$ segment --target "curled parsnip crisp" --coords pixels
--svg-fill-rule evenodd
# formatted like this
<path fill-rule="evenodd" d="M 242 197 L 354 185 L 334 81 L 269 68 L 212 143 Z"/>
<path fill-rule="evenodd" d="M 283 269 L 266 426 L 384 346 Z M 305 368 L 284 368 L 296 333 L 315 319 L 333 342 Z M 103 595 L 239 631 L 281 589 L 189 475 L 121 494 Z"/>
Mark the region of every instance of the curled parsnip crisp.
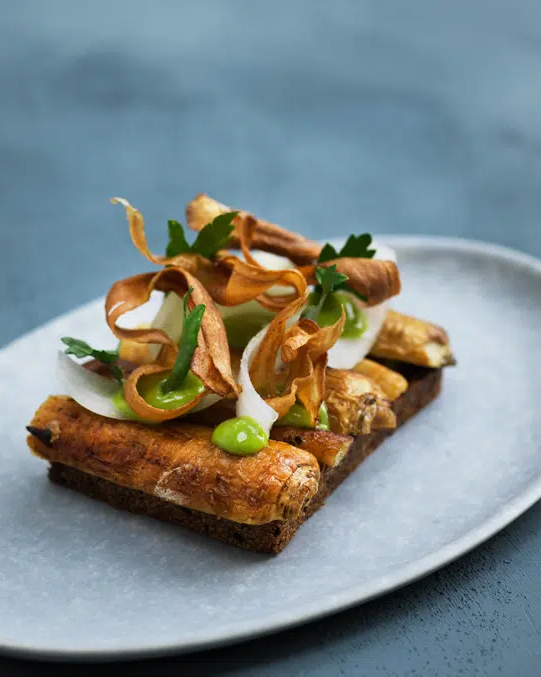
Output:
<path fill-rule="evenodd" d="M 197 274 L 215 301 L 221 305 L 228 306 L 238 305 L 255 299 L 264 307 L 273 311 L 279 310 L 290 304 L 295 297 L 303 296 L 307 286 L 306 280 L 298 270 L 292 269 L 272 271 L 243 261 L 233 256 L 226 256 L 218 261 L 211 270 L 208 266 L 202 266 Z M 276 285 L 292 287 L 292 293 L 282 296 L 275 296 L 265 293 Z"/>
<path fill-rule="evenodd" d="M 150 261 L 158 265 L 176 267 L 187 271 L 198 278 L 209 292 L 214 301 L 225 306 L 239 305 L 255 298 L 263 306 L 274 311 L 282 309 L 297 297 L 304 295 L 307 286 L 306 279 L 298 270 L 266 270 L 250 256 L 250 249 L 254 244 L 252 240 L 255 233 L 255 220 L 248 215 L 239 216 L 235 219 L 236 233 L 246 260 L 242 260 L 225 252 L 212 261 L 196 253 L 185 253 L 172 257 L 156 255 L 151 252 L 146 241 L 144 221 L 142 213 L 123 198 L 113 198 L 113 202 L 122 204 L 125 208 L 133 244 Z M 266 294 L 275 285 L 291 288 L 291 293 L 280 296 Z"/>
<path fill-rule="evenodd" d="M 236 227 L 236 232 L 231 245 L 242 248 L 239 233 L 239 226 L 247 217 L 252 219 L 254 231 L 252 242 L 253 248 L 285 256 L 297 264 L 305 264 L 314 261 L 318 256 L 321 249 L 321 245 L 299 234 L 291 232 L 265 220 L 259 219 L 244 211 L 232 210 L 204 194 L 200 194 L 186 206 L 186 217 L 188 226 L 194 230 L 199 231 L 209 222 L 221 214 L 233 211 L 238 211 L 238 215 L 233 222 Z"/>
<path fill-rule="evenodd" d="M 171 371 L 179 348 L 163 330 L 152 328 L 126 329 L 116 323 L 123 314 L 140 306 L 148 301 L 153 290 L 173 292 L 182 297 L 193 287 L 187 303 L 190 310 L 202 303 L 206 308 L 202 319 L 196 348 L 191 361 L 191 371 L 200 378 L 207 390 L 222 397 L 237 397 L 239 392 L 232 373 L 225 328 L 220 314 L 201 282 L 187 271 L 171 267 L 158 272 L 137 275 L 115 283 L 109 292 L 106 301 L 106 316 L 108 325 L 117 338 L 132 340 L 141 343 L 154 343 L 162 346 L 155 364 L 142 365 L 133 371 L 126 380 L 124 392 L 127 403 L 137 415 L 146 420 L 158 422 L 178 417 L 191 409 L 203 399 L 205 392 L 180 408 L 169 410 L 159 409 L 147 403 L 138 392 L 139 379 Z"/>
<path fill-rule="evenodd" d="M 284 416 L 297 400 L 306 408 L 311 425 L 315 425 L 320 406 L 325 396 L 325 371 L 327 360 L 327 351 L 338 339 L 342 333 L 345 320 L 344 312 L 334 325 L 321 328 L 312 320 L 302 319 L 287 327 L 303 305 L 304 299 L 297 299 L 278 314 L 270 324 L 251 365 L 250 374 L 252 382 L 267 402 L 280 416 Z M 278 372 L 276 368 L 277 358 L 281 359 L 284 369 Z"/>
<path fill-rule="evenodd" d="M 289 331 L 282 347 L 282 361 L 290 363 L 289 373 L 287 385 L 292 391 L 296 388 L 296 398 L 306 409 L 309 415 L 311 423 L 315 425 L 320 406 L 325 396 L 325 373 L 329 349 L 341 337 L 346 317 L 343 309 L 341 317 L 334 325 L 320 328 L 316 323 L 310 320 L 303 319 Z"/>
<path fill-rule="evenodd" d="M 314 284 L 316 267 L 328 267 L 336 264 L 337 271 L 348 276 L 347 286 L 365 298 L 368 306 L 377 305 L 400 293 L 401 287 L 400 275 L 396 264 L 392 261 L 363 258 L 340 258 L 310 266 L 301 267 L 301 271 L 306 278 L 309 284 Z"/>
<path fill-rule="evenodd" d="M 126 199 L 119 197 L 115 197 L 110 199 L 112 204 L 121 204 L 125 208 L 130 230 L 130 234 L 134 245 L 149 261 L 158 265 L 175 265 L 188 271 L 193 273 L 198 269 L 200 255 L 192 253 L 185 253 L 172 257 L 153 254 L 150 250 L 146 241 L 144 220 L 141 212 L 130 204 Z"/>
<path fill-rule="evenodd" d="M 253 258 L 246 253 L 246 249 L 257 249 L 285 256 L 299 266 L 310 285 L 315 283 L 315 272 L 317 266 L 327 267 L 336 263 L 338 272 L 345 274 L 349 277 L 348 286 L 366 299 L 369 306 L 376 305 L 400 293 L 400 276 L 395 262 L 359 257 L 341 257 L 315 264 L 322 249 L 321 245 L 298 234 L 293 233 L 267 221 L 255 217 L 243 211 L 239 211 L 233 222 L 235 226 L 235 236 L 231 244 L 241 248 L 248 261 L 253 262 Z M 186 208 L 187 224 L 192 228 L 198 231 L 219 214 L 230 212 L 230 208 L 216 201 L 204 194 L 199 194 Z M 275 307 L 285 307 L 288 298 L 277 301 Z M 249 246 L 242 240 L 248 237 Z"/>
<path fill-rule="evenodd" d="M 266 398 L 274 396 L 283 382 L 283 378 L 277 374 L 277 362 L 278 354 L 283 342 L 288 323 L 295 314 L 299 313 L 305 302 L 305 298 L 299 298 L 277 314 L 270 324 L 251 362 L 250 375 L 253 385 L 260 394 Z M 293 404 L 293 400 L 286 410 Z"/>

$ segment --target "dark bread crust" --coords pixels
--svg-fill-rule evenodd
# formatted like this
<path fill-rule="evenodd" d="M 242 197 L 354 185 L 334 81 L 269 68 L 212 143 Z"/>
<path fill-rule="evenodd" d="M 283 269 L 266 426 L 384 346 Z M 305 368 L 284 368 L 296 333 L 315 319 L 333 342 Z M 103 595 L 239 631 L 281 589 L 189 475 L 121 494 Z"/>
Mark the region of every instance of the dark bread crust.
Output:
<path fill-rule="evenodd" d="M 322 467 L 319 490 L 298 519 L 276 521 L 260 525 L 248 525 L 235 522 L 173 504 L 141 491 L 126 488 L 60 463 L 52 463 L 49 472 L 49 478 L 57 483 L 74 489 L 91 497 L 107 502 L 113 507 L 153 517 L 192 529 L 213 538 L 248 550 L 267 553 L 277 553 L 284 549 L 300 526 L 323 505 L 329 496 L 351 472 L 383 442 L 393 431 L 378 431 L 370 434 L 358 436 L 349 452 L 337 467 Z M 398 426 L 402 425 L 436 397 L 441 390 L 442 370 L 395 363 L 392 368 L 402 373 L 409 380 L 409 389 L 392 405 L 397 417 Z"/>

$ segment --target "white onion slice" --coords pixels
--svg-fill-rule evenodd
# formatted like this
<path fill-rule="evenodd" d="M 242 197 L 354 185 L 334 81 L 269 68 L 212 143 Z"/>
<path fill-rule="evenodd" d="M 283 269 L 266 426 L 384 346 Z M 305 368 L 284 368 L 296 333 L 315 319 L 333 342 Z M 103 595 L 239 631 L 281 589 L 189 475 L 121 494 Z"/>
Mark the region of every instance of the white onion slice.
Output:
<path fill-rule="evenodd" d="M 259 250 L 251 251 L 252 256 L 260 265 L 269 270 L 284 270 L 294 268 L 294 264 L 286 257 L 271 253 Z M 271 296 L 279 296 L 291 293 L 292 289 L 291 287 L 284 285 L 275 285 L 266 292 Z"/>
<path fill-rule="evenodd" d="M 133 420 L 120 412 L 112 402 L 112 397 L 120 386 L 117 382 L 85 369 L 82 365 L 69 358 L 64 352 L 58 351 L 56 374 L 65 394 L 71 397 L 83 407 L 92 412 L 105 417 L 120 420 Z M 188 413 L 204 410 L 219 401 L 221 397 L 214 394 L 208 394 Z"/>
<path fill-rule="evenodd" d="M 264 400 L 257 392 L 251 381 L 249 371 L 253 356 L 259 347 L 269 327 L 265 327 L 252 338 L 243 352 L 241 360 L 239 375 L 239 382 L 242 387 L 242 391 L 237 401 L 236 408 L 236 414 L 238 417 L 243 416 L 248 416 L 256 420 L 262 427 L 268 436 L 274 423 L 278 418 L 278 413 L 271 407 Z"/>
<path fill-rule="evenodd" d="M 159 309 L 151 325 L 151 328 L 163 330 L 177 345 L 182 335 L 183 321 L 183 301 L 175 292 L 171 292 L 165 296 Z M 157 357 L 162 346 L 159 344 L 149 344 L 149 351 L 154 361 Z"/>
<path fill-rule="evenodd" d="M 165 297 L 151 325 L 152 328 L 161 329 L 177 344 L 180 342 L 183 326 L 183 299 L 179 297 L 176 293 L 170 291 Z M 203 398 L 190 412 L 197 412 L 206 409 L 222 399 L 219 395 L 211 393 Z M 151 344 L 149 347 L 153 359 L 156 359 L 161 348 L 160 344 Z"/>
<path fill-rule="evenodd" d="M 339 369 L 350 369 L 367 356 L 376 340 L 377 336 L 381 329 L 388 311 L 388 302 L 384 302 L 375 306 L 362 308 L 368 326 L 365 332 L 359 338 L 341 338 L 332 346 L 328 352 L 328 366 Z"/>
<path fill-rule="evenodd" d="M 286 257 L 269 252 L 259 250 L 255 250 L 250 252 L 253 258 L 262 266 L 270 270 L 276 270 L 289 269 L 294 267 L 294 264 Z"/>
<path fill-rule="evenodd" d="M 105 417 L 121 420 L 129 420 L 114 405 L 111 399 L 119 387 L 117 382 L 90 371 L 74 361 L 63 352 L 59 350 L 57 359 L 56 374 L 61 384 L 65 394 L 71 397 L 83 407 L 92 412 Z"/>
<path fill-rule="evenodd" d="M 213 393 L 205 396 L 200 402 L 187 412 L 186 416 L 191 413 L 195 413 L 203 410 L 215 404 L 222 399 L 222 397 Z"/>
<path fill-rule="evenodd" d="M 382 327 L 389 308 L 389 302 L 387 301 L 375 306 L 362 308 L 368 327 L 361 337 L 352 339 L 340 338 L 328 353 L 328 363 L 330 367 L 341 369 L 351 369 L 360 361 L 368 355 Z M 384 244 L 374 242 L 373 246 L 376 250 L 375 259 L 396 262 L 396 251 Z M 351 297 L 356 301 L 355 297 Z"/>

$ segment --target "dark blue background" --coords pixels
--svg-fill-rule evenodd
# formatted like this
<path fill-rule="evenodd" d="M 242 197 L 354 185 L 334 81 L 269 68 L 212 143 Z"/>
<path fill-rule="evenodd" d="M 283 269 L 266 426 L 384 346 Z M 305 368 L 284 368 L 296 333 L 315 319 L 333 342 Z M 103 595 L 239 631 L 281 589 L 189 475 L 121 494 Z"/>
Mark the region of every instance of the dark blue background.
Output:
<path fill-rule="evenodd" d="M 366 230 L 382 233 L 436 233 L 497 241 L 541 256 L 541 8 L 534 0 L 471 0 L 287 1 L 211 0 L 182 2 L 40 1 L 0 2 L 0 340 L 4 343 L 64 311 L 104 293 L 114 279 L 142 270 L 143 261 L 130 244 L 122 209 L 108 205 L 110 195 L 125 195 L 145 213 L 154 248 L 164 248 L 166 218 L 183 218 L 183 205 L 200 191 L 316 237 Z M 456 564 L 394 595 L 304 627 L 238 646 L 174 660 L 98 669 L 102 675 L 315 675 L 535 675 L 541 671 L 541 575 L 539 569 L 541 507 L 537 506 L 503 533 Z M 38 665 L 0 660 L 0 674 L 46 674 Z"/>

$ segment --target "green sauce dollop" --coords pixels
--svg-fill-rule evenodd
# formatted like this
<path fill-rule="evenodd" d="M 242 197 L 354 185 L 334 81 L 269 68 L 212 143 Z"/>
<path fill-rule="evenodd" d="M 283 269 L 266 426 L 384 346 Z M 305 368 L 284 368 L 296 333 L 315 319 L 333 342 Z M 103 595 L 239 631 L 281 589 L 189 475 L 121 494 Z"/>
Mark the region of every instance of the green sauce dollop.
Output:
<path fill-rule="evenodd" d="M 317 321 L 320 326 L 330 326 L 339 320 L 342 310 L 343 306 L 346 314 L 346 320 L 342 336 L 344 338 L 359 338 L 366 331 L 367 327 L 366 317 L 350 294 L 342 292 L 331 292 L 327 297 L 319 314 Z"/>
<path fill-rule="evenodd" d="M 299 402 L 295 402 L 288 412 L 276 422 L 276 426 L 292 426 L 309 429 L 313 428 L 310 421 L 306 408 Z M 330 429 L 327 405 L 323 402 L 320 407 L 318 414 L 318 419 L 315 428 L 321 430 L 328 430 Z"/>
<path fill-rule="evenodd" d="M 232 454 L 239 455 L 252 455 L 258 452 L 268 444 L 268 437 L 260 424 L 254 419 L 248 416 L 243 416 L 227 420 L 219 424 L 215 429 L 212 435 L 212 442 L 222 449 Z"/>
<path fill-rule="evenodd" d="M 141 380 L 138 387 L 140 393 L 147 403 L 157 408 L 169 410 L 185 405 L 197 396 L 205 391 L 205 387 L 199 378 L 189 371 L 186 377 L 180 386 L 167 393 L 162 393 L 161 386 L 166 377 L 162 374 L 152 375 L 142 379 Z"/>
<path fill-rule="evenodd" d="M 201 380 L 190 371 L 179 388 L 173 390 L 165 394 L 161 390 L 161 385 L 166 377 L 162 374 L 152 375 L 142 379 L 139 384 L 139 392 L 146 402 L 152 406 L 162 409 L 170 410 L 181 406 L 192 400 L 198 395 L 204 392 L 205 388 Z M 112 395 L 112 401 L 114 405 L 125 417 L 130 419 L 145 422 L 131 408 L 126 401 L 122 386 Z"/>
<path fill-rule="evenodd" d="M 141 421 L 140 417 L 134 412 L 128 404 L 124 396 L 124 392 L 123 387 L 120 387 L 114 394 L 111 399 L 112 403 L 118 410 L 122 414 L 127 418 L 132 420 L 136 420 Z"/>

